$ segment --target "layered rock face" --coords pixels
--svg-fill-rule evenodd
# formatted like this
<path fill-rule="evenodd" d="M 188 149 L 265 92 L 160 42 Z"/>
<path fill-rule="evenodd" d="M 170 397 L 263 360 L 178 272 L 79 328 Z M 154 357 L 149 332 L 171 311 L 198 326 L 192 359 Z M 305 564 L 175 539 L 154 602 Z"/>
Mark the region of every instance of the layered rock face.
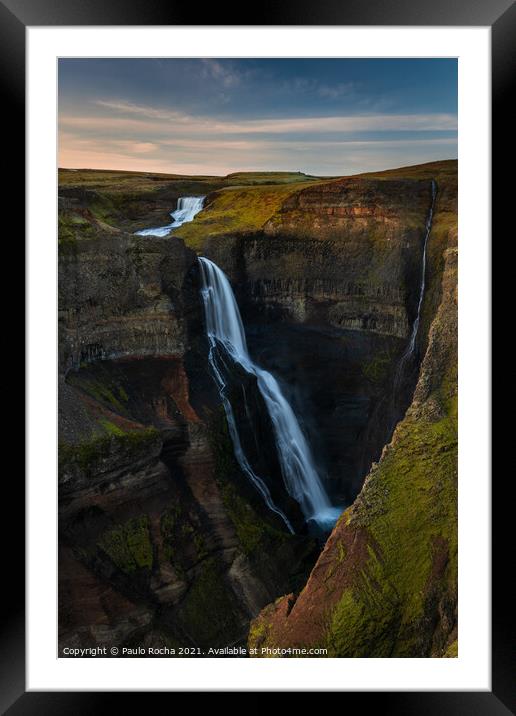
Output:
<path fill-rule="evenodd" d="M 79 367 L 80 362 L 129 356 L 184 354 L 186 348 L 188 312 L 197 305 L 189 272 L 195 264 L 195 254 L 186 249 L 180 240 L 129 236 L 120 232 L 116 234 L 103 234 L 94 240 L 77 242 L 61 248 L 59 266 L 59 306 L 60 366 L 62 370 Z"/>
<path fill-rule="evenodd" d="M 195 254 L 176 238 L 136 237 L 102 227 L 87 211 L 71 211 L 60 219 L 81 230 L 74 240 L 61 241 L 60 252 L 59 544 L 60 647 L 135 645 L 208 648 L 244 642 L 250 619 L 282 590 L 299 587 L 316 557 L 315 543 L 307 537 L 291 536 L 263 504 L 237 468 L 217 395 L 207 367 Z"/>
<path fill-rule="evenodd" d="M 315 447 L 331 494 L 340 503 L 351 504 L 373 459 L 377 459 L 397 419 L 407 407 L 414 384 L 410 375 L 396 401 L 391 401 L 393 373 L 414 321 L 421 279 L 424 228 L 431 202 L 430 180 L 382 180 L 358 178 L 333 181 L 305 188 L 291 195 L 259 234 L 214 237 L 206 242 L 205 251 L 231 278 L 242 310 L 251 352 L 266 369 L 283 379 L 285 389 Z"/>
<path fill-rule="evenodd" d="M 245 283 L 241 293 L 270 317 L 279 314 L 296 322 L 324 324 L 338 328 L 365 330 L 401 338 L 406 337 L 414 314 L 413 295 L 420 273 L 423 231 L 431 200 L 429 181 L 385 181 L 362 179 L 345 179 L 306 188 L 287 198 L 279 211 L 264 226 L 263 234 L 239 239 L 239 248 L 235 247 L 223 236 L 207 243 L 208 253 L 218 259 L 236 281 Z"/>
<path fill-rule="evenodd" d="M 456 174 L 429 165 L 428 169 L 315 183 L 283 192 L 271 217 L 256 230 L 206 236 L 203 251 L 229 275 L 241 309 L 252 359 L 277 376 L 308 437 L 327 488 L 336 504 L 351 505 L 338 523 L 309 578 L 320 548 L 305 535 L 290 536 L 237 467 L 222 408 L 208 367 L 196 256 L 178 237 L 138 237 L 123 231 L 168 222 L 162 198 L 175 187 L 142 193 L 109 200 L 74 188 L 60 203 L 59 312 L 60 408 L 60 555 L 59 560 L 60 646 L 126 645 L 215 647 L 244 642 L 252 619 L 251 646 L 323 645 L 335 656 L 440 656 L 452 649 L 456 626 L 455 351 Z M 253 383 L 236 374 L 231 389 L 247 453 L 266 473 L 278 503 L 284 498 L 270 430 Z M 427 257 L 427 285 L 416 349 L 393 395 L 394 376 L 415 318 L 420 287 L 424 228 L 431 202 L 430 179 L 438 182 L 438 197 Z M 244 405 L 252 406 L 254 431 L 246 430 Z M 301 533 L 294 507 L 281 502 Z M 392 430 L 413 399 L 413 404 L 392 437 Z M 217 191 L 209 199 L 217 209 Z"/>
<path fill-rule="evenodd" d="M 430 284 L 424 303 L 424 325 L 419 338 L 420 349 L 426 348 L 412 402 L 377 464 L 373 465 L 355 502 L 340 518 L 301 593 L 287 595 L 267 607 L 251 626 L 249 644 L 258 650 L 257 656 L 266 656 L 284 649 L 318 647 L 327 649 L 327 656 L 350 657 L 436 657 L 457 655 L 457 278 L 456 186 L 454 180 L 441 182 L 434 230 L 430 236 L 429 251 Z"/>
<path fill-rule="evenodd" d="M 314 545 L 306 538 L 290 537 L 263 508 L 234 465 L 231 446 L 218 415 L 201 421 L 188 402 L 188 383 L 180 358 L 143 359 L 104 362 L 70 375 L 62 403 L 72 399 L 83 420 L 74 415 L 74 428 L 88 424 L 105 430 L 74 444 L 62 442 L 60 452 L 60 633 L 60 646 L 155 644 L 174 646 L 215 647 L 243 641 L 250 618 L 277 593 L 279 584 L 297 585 L 311 563 Z"/>
<path fill-rule="evenodd" d="M 72 205 L 77 208 L 90 210 L 105 223 L 131 233 L 140 229 L 168 224 L 170 220 L 170 212 L 176 209 L 178 199 L 183 196 L 203 196 L 224 186 L 224 179 L 219 177 L 184 177 L 125 172 L 85 172 L 86 177 L 80 172 L 60 170 L 59 198 L 61 205 Z M 92 174 L 95 178 L 91 178 L 87 174 Z"/>

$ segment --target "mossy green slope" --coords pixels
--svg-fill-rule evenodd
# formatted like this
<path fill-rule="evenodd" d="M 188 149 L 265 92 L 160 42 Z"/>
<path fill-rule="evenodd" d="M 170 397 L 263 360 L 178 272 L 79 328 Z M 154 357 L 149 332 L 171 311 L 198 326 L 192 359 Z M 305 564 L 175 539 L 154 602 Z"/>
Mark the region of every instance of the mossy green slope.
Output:
<path fill-rule="evenodd" d="M 174 233 L 184 240 L 187 245 L 195 250 L 201 250 L 207 238 L 223 234 L 257 231 L 263 228 L 265 224 L 280 208 L 285 199 L 299 190 L 301 185 L 297 183 L 286 183 L 284 184 L 230 188 L 218 191 L 211 197 L 208 205 L 196 218 L 193 222 L 185 224 Z M 308 183 L 303 181 L 302 186 L 307 187 Z"/>
<path fill-rule="evenodd" d="M 451 657 L 457 654 L 457 273 L 456 227 L 450 210 L 431 237 L 433 282 L 425 300 L 425 318 L 428 336 L 421 341 L 426 348 L 413 401 L 378 463 L 373 466 L 356 501 L 340 518 L 306 585 L 298 597 L 287 596 L 268 606 L 252 624 L 249 643 L 253 647 L 319 646 L 328 649 L 328 656 L 349 657 Z"/>
<path fill-rule="evenodd" d="M 139 569 L 151 569 L 153 564 L 153 552 L 149 529 L 149 521 L 146 514 L 129 520 L 125 523 L 103 533 L 98 545 L 123 572 L 131 573 Z"/>
<path fill-rule="evenodd" d="M 427 631 L 427 623 L 434 620 L 435 600 L 452 600 L 456 591 L 457 552 L 456 517 L 456 432 L 455 417 L 448 413 L 438 420 L 409 417 L 400 427 L 394 443 L 386 452 L 380 464 L 370 474 L 368 487 L 359 503 L 343 517 L 346 528 L 352 530 L 360 526 L 367 530 L 368 557 L 361 565 L 352 585 L 346 589 L 330 613 L 325 640 L 331 656 L 409 656 L 442 655 L 444 635 Z M 339 561 L 339 570 L 350 567 L 345 558 Z"/>
<path fill-rule="evenodd" d="M 281 225 L 281 212 L 286 202 L 300 192 L 305 191 L 312 186 L 323 187 L 341 182 L 344 177 L 327 179 L 294 174 L 285 179 L 283 183 L 275 183 L 274 175 L 264 174 L 262 179 L 254 175 L 256 184 L 240 182 L 239 174 L 228 175 L 227 180 L 238 182 L 237 186 L 224 187 L 209 195 L 206 208 L 191 222 L 184 225 L 173 233 L 183 239 L 188 246 L 197 251 L 201 251 L 208 237 L 260 231 L 266 227 L 270 229 L 277 224 Z M 448 197 L 444 189 L 456 186 L 457 165 L 456 161 L 451 160 L 371 174 L 358 175 L 354 178 L 393 180 L 426 180 L 437 179 L 442 189 L 441 197 Z M 446 233 L 456 218 L 456 205 L 448 207 L 449 214 L 441 207 L 439 222 Z M 409 204 L 405 209 L 404 220 L 407 225 L 419 226 L 419 216 L 410 214 L 411 208 Z M 311 218 L 309 213 L 300 212 L 300 222 L 296 229 L 297 235 L 302 236 L 304 218 Z"/>

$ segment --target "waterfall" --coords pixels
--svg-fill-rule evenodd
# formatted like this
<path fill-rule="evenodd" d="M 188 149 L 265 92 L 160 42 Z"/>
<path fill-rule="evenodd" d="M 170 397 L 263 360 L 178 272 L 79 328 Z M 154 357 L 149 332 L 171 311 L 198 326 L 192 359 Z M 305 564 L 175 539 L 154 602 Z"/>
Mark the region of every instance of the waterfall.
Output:
<path fill-rule="evenodd" d="M 436 191 L 436 183 L 432 179 L 431 186 L 432 196 L 430 208 L 426 221 L 422 262 L 422 271 L 418 304 L 416 317 L 412 327 L 410 339 L 406 353 L 408 357 L 414 352 L 420 321 L 421 310 L 424 296 L 426 280 L 426 259 L 428 239 L 431 231 L 435 203 Z"/>
<path fill-rule="evenodd" d="M 150 235 L 154 236 L 163 237 L 170 233 L 171 230 L 179 227 L 185 223 L 191 222 L 198 213 L 202 210 L 204 202 L 205 196 L 199 197 L 179 197 L 177 205 L 177 209 L 169 215 L 173 218 L 173 222 L 163 227 L 151 228 L 146 229 L 135 232 L 137 235 L 146 236 Z"/>
<path fill-rule="evenodd" d="M 426 260 L 428 239 L 431 232 L 436 195 L 436 183 L 433 179 L 431 182 L 431 203 L 425 226 L 425 232 L 424 237 L 420 289 L 416 317 L 412 326 L 411 334 L 406 349 L 401 357 L 397 367 L 394 381 L 393 396 L 393 400 L 396 401 L 396 394 L 400 385 L 405 365 L 412 356 L 415 349 L 417 336 L 419 328 L 421 311 L 423 302 L 426 283 Z"/>
<path fill-rule="evenodd" d="M 269 508 L 281 517 L 289 529 L 293 530 L 286 516 L 273 502 L 266 484 L 252 469 L 242 447 L 232 406 L 225 392 L 226 383 L 218 364 L 217 351 L 219 344 L 234 362 L 238 364 L 248 373 L 256 377 L 257 384 L 272 424 L 282 475 L 288 494 L 298 502 L 307 522 L 313 521 L 323 532 L 331 529 L 341 512 L 341 508 L 332 506 L 317 472 L 309 446 L 296 417 L 273 375 L 255 364 L 249 355 L 241 316 L 229 280 L 218 266 L 206 258 L 200 257 L 202 284 L 201 294 L 204 307 L 207 334 L 210 346 L 209 359 L 224 407 L 236 458 L 240 466 L 262 496 Z"/>

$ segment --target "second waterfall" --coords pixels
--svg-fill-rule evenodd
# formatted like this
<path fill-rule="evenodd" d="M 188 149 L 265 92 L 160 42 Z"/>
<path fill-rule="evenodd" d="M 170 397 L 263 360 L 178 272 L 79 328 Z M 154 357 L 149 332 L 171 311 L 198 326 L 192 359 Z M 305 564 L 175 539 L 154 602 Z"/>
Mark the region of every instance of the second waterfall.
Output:
<path fill-rule="evenodd" d="M 274 503 L 266 483 L 252 468 L 246 456 L 241 442 L 233 408 L 226 390 L 226 383 L 221 366 L 220 351 L 225 352 L 232 361 L 254 376 L 271 421 L 283 480 L 288 494 L 298 502 L 306 521 L 315 523 L 320 530 L 327 532 L 332 528 L 343 508 L 332 506 L 317 471 L 311 451 L 294 412 L 273 375 L 255 364 L 249 355 L 242 321 L 236 300 L 228 279 L 224 273 L 215 263 L 204 257 L 199 257 L 202 285 L 201 293 L 205 314 L 207 335 L 210 347 L 209 359 L 212 370 L 224 407 L 236 458 L 241 468 L 262 496 L 269 508 L 282 518 L 289 530 L 293 532 L 292 526 L 286 515 Z"/>

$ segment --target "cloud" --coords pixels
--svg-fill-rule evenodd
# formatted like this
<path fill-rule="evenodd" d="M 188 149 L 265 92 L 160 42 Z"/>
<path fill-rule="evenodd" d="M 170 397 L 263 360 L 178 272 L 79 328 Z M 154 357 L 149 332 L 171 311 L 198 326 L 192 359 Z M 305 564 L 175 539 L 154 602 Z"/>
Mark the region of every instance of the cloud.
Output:
<path fill-rule="evenodd" d="M 73 126 L 88 129 L 120 130 L 125 127 L 144 132 L 169 132 L 194 134 L 270 134 L 343 132 L 348 133 L 374 131 L 455 131 L 457 127 L 457 116 L 449 113 L 397 114 L 378 114 L 272 118 L 260 119 L 242 119 L 238 121 L 196 116 L 181 112 L 135 104 L 130 102 L 97 100 L 96 104 L 113 112 L 114 116 L 91 117 L 63 115 L 59 121 L 64 128 Z M 137 120 L 119 115 L 135 115 L 142 119 Z"/>
<path fill-rule="evenodd" d="M 93 116 L 60 114 L 59 155 L 60 166 L 102 168 L 193 174 L 226 174 L 233 171 L 256 170 L 299 170 L 318 175 L 342 175 L 456 157 L 457 115 L 445 113 L 389 114 L 385 113 L 339 114 L 332 116 L 290 116 L 256 119 L 197 116 L 182 111 L 136 103 L 121 99 L 98 99 L 92 103 L 96 112 Z M 430 136 L 417 137 L 416 132 L 427 132 Z M 209 64 L 209 72 L 219 71 Z"/>
<path fill-rule="evenodd" d="M 239 84 L 241 80 L 241 74 L 229 65 L 227 63 L 223 64 L 215 59 L 201 59 L 203 70 L 203 75 L 208 78 L 220 83 L 227 88 L 232 88 Z"/>
<path fill-rule="evenodd" d="M 160 148 L 157 144 L 149 142 L 127 142 L 128 146 L 127 149 L 132 153 L 139 154 L 143 154 L 151 152 Z"/>
<path fill-rule="evenodd" d="M 195 138 L 179 137 L 146 144 L 145 151 L 138 151 L 139 145 L 123 139 L 111 139 L 85 138 L 67 132 L 60 134 L 59 153 L 59 166 L 134 170 L 194 174 L 212 174 L 223 175 L 234 171 L 275 169 L 280 170 L 299 170 L 318 175 L 340 175 L 380 169 L 445 158 L 456 157 L 456 140 L 448 137 L 443 139 L 350 140 L 330 141 L 320 138 L 310 141 L 300 140 L 290 137 L 280 141 L 255 139 Z"/>
<path fill-rule="evenodd" d="M 346 83 L 342 83 L 335 85 L 331 86 L 323 85 L 318 88 L 317 92 L 321 97 L 326 98 L 333 100 L 339 99 L 350 94 L 354 91 L 354 83 L 350 82 Z"/>
<path fill-rule="evenodd" d="M 96 100 L 95 105 L 124 114 L 134 114 L 146 117 L 152 119 L 171 121 L 187 121 L 189 116 L 180 112 L 176 112 L 165 109 L 155 108 L 147 106 L 138 105 L 129 101 L 119 100 L 114 101 L 104 100 Z"/>
<path fill-rule="evenodd" d="M 353 82 L 337 83 L 332 85 L 328 85 L 315 78 L 301 77 L 296 77 L 282 82 L 280 90 L 283 95 L 287 94 L 294 95 L 309 95 L 318 96 L 325 99 L 336 100 L 344 97 L 348 97 L 355 92 L 357 85 Z"/>
<path fill-rule="evenodd" d="M 377 115 L 347 116 L 291 118 L 240 121 L 238 124 L 226 125 L 231 127 L 230 132 L 257 133 L 282 133 L 303 132 L 322 133 L 332 131 L 348 132 L 381 131 L 444 131 L 457 129 L 457 120 L 455 116 L 450 114 L 378 115 Z"/>

